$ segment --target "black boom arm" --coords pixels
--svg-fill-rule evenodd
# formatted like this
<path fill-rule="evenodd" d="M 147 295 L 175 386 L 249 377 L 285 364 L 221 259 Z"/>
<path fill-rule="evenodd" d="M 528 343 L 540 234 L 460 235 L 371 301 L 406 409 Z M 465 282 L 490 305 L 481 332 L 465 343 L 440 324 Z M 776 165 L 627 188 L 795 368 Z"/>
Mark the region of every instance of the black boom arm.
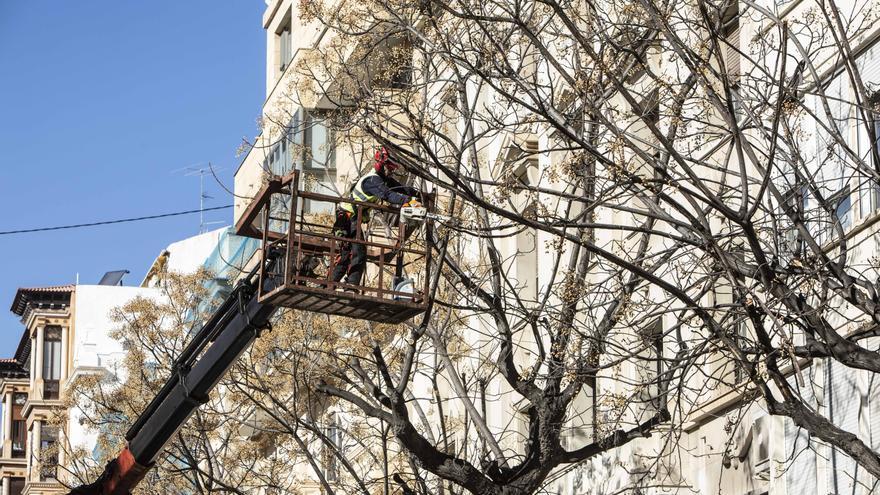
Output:
<path fill-rule="evenodd" d="M 161 390 L 134 423 L 126 434 L 127 446 L 116 459 L 109 462 L 99 479 L 92 483 L 73 489 L 69 495 L 126 495 L 135 487 L 153 465 L 168 442 L 199 406 L 207 401 L 209 393 L 244 351 L 259 337 L 261 330 L 269 326 L 269 320 L 276 308 L 272 305 L 259 303 L 257 296 L 259 279 L 255 269 L 232 292 L 213 315 L 197 333 L 174 364 L 172 374 Z"/>

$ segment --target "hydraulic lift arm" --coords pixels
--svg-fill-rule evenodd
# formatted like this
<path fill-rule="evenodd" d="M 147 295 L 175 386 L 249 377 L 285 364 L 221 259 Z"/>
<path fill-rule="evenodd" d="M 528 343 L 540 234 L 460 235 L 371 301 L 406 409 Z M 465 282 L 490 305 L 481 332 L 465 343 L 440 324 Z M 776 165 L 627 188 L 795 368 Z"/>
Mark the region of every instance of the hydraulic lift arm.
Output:
<path fill-rule="evenodd" d="M 68 495 L 127 495 L 139 483 L 156 461 L 166 445 L 199 406 L 207 401 L 209 393 L 245 350 L 249 348 L 263 329 L 269 326 L 269 320 L 277 308 L 275 304 L 261 303 L 258 298 L 260 284 L 270 284 L 272 277 L 268 280 L 260 279 L 259 264 L 235 288 L 217 310 L 192 339 L 172 367 L 172 374 L 153 400 L 135 421 L 126 434 L 127 445 L 117 457 L 108 463 L 98 480 L 90 484 L 74 488 Z M 409 224 L 418 225 L 428 220 L 453 221 L 448 217 L 429 213 L 427 207 L 404 207 L 400 214 Z M 282 252 L 264 249 L 263 254 L 269 257 L 268 266 L 281 261 Z"/>
<path fill-rule="evenodd" d="M 174 364 L 172 375 L 149 405 L 138 418 L 126 434 L 127 446 L 116 459 L 109 462 L 101 476 L 93 483 L 73 489 L 69 495 L 126 495 L 138 484 L 157 459 L 167 443 L 199 406 L 208 400 L 208 394 L 240 356 L 269 324 L 269 319 L 276 309 L 273 305 L 259 303 L 257 299 L 259 278 L 255 268 L 246 279 L 242 280 L 195 336 Z"/>

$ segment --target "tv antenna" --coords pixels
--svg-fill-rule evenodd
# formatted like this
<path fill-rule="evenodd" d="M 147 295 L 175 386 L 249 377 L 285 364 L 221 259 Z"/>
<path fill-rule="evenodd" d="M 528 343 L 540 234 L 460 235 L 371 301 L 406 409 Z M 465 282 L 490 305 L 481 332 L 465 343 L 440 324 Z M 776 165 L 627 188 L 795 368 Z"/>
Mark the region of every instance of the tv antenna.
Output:
<path fill-rule="evenodd" d="M 200 162 L 195 164 L 177 169 L 170 173 L 181 173 L 186 177 L 199 176 L 199 234 L 207 232 L 208 226 L 216 224 L 223 224 L 223 221 L 205 221 L 204 213 L 206 200 L 215 199 L 206 193 L 204 180 L 206 175 L 213 175 L 218 171 L 222 170 L 222 167 L 218 168 L 212 167 L 211 163 Z"/>

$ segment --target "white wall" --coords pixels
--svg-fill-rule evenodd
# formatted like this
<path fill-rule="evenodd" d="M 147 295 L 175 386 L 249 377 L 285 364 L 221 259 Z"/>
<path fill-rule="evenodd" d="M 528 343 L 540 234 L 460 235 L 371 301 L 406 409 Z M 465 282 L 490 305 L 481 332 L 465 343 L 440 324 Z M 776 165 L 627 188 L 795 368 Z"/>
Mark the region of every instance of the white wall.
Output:
<path fill-rule="evenodd" d="M 195 236 L 170 244 L 166 250 L 169 254 L 167 267 L 168 271 L 173 272 L 187 274 L 195 272 L 198 268 L 203 267 L 207 259 L 216 247 L 222 234 L 226 231 L 226 227 Z"/>
<path fill-rule="evenodd" d="M 95 372 L 94 367 L 100 367 L 112 372 L 125 355 L 121 343 L 110 337 L 110 332 L 119 325 L 111 319 L 111 311 L 139 296 L 154 299 L 160 297 L 157 289 L 149 288 L 116 286 L 78 285 L 75 293 L 74 330 L 69 348 L 73 354 L 73 367 L 70 376 L 74 376 L 79 372 L 88 371 Z M 75 408 L 70 411 L 68 434 L 71 444 L 75 446 L 83 446 L 88 449 L 95 445 L 97 434 L 93 432 L 88 432 L 79 424 L 80 411 Z"/>

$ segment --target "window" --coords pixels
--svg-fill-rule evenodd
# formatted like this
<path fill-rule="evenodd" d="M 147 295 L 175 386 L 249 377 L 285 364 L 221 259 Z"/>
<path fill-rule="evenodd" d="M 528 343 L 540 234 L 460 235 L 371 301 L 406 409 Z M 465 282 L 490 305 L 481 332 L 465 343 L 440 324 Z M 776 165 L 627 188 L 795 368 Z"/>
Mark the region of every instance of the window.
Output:
<path fill-rule="evenodd" d="M 660 114 L 659 91 L 656 88 L 647 94 L 641 103 L 642 114 L 641 116 L 646 123 L 650 123 L 656 126 L 659 124 Z"/>
<path fill-rule="evenodd" d="M 659 410 L 662 392 L 661 385 L 663 346 L 663 331 L 662 320 L 658 318 L 646 327 L 637 329 L 639 340 L 636 344 L 640 350 L 638 354 L 637 365 L 638 384 L 642 387 L 638 402 L 642 403 L 643 409 L 650 414 L 654 414 Z M 647 417 L 643 415 L 639 420 L 644 421 Z"/>
<path fill-rule="evenodd" d="M 735 334 L 734 339 L 739 349 L 743 351 L 750 351 L 752 347 L 749 335 L 749 329 L 747 320 L 745 315 L 735 323 Z M 747 363 L 743 362 L 738 359 L 734 359 L 734 386 L 742 383 L 749 378 Z"/>
<path fill-rule="evenodd" d="M 13 419 L 12 424 L 12 458 L 24 458 L 26 449 L 26 422 L 22 419 Z"/>
<path fill-rule="evenodd" d="M 531 139 L 520 145 L 512 146 L 507 158 L 513 161 L 512 178 L 514 194 L 510 197 L 512 209 L 520 213 L 527 218 L 535 218 L 538 212 L 537 206 L 538 196 L 528 189 L 533 188 L 539 183 L 539 144 L 537 140 Z M 536 301 L 538 284 L 538 266 L 539 260 L 536 228 L 522 227 L 516 234 L 514 240 L 515 260 L 513 277 L 516 281 L 518 292 L 523 301 L 530 302 Z M 536 342 L 530 341 L 528 347 L 536 346 Z"/>
<path fill-rule="evenodd" d="M 769 449 L 770 431 L 770 425 L 771 421 L 769 416 L 764 416 L 755 419 L 751 427 L 751 441 L 748 446 L 749 462 L 753 476 L 756 480 L 768 481 L 770 476 L 770 453 Z"/>
<path fill-rule="evenodd" d="M 41 429 L 41 437 L 39 457 L 40 459 L 40 480 L 45 481 L 51 479 L 55 479 L 57 475 L 58 455 L 57 448 L 58 432 L 58 428 L 43 425 Z"/>
<path fill-rule="evenodd" d="M 782 242 L 783 244 L 780 248 L 780 255 L 788 258 L 802 256 L 805 247 L 803 238 L 797 228 L 794 220 L 788 222 L 788 215 L 780 210 L 780 217 L 786 219 Z M 789 207 L 794 213 L 794 219 L 798 220 L 802 222 L 806 222 L 805 214 L 808 206 L 808 190 L 805 186 L 801 187 L 794 186 L 787 191 L 784 198 Z"/>
<path fill-rule="evenodd" d="M 413 75 L 413 47 L 411 41 L 405 37 L 390 37 L 381 45 L 376 47 L 372 55 L 363 61 L 368 65 L 368 74 L 372 72 L 370 77 L 373 87 L 385 89 L 405 89 L 411 86 Z"/>
<path fill-rule="evenodd" d="M 530 139 L 523 142 L 511 143 L 502 157 L 504 166 L 501 171 L 503 175 L 500 180 L 509 181 L 514 194 L 510 197 L 513 207 L 520 211 L 527 205 L 528 193 L 527 188 L 535 186 L 538 182 L 539 154 L 539 142 L 535 139 Z"/>
<path fill-rule="evenodd" d="M 338 474 L 337 453 L 341 447 L 339 424 L 336 414 L 332 412 L 328 414 L 327 424 L 323 433 L 326 438 L 323 447 L 324 475 L 328 482 L 334 482 L 338 480 Z"/>
<path fill-rule="evenodd" d="M 458 452 L 458 443 L 453 432 L 449 431 L 448 425 L 440 429 L 442 437 L 440 446 L 438 445 L 439 450 L 453 457 L 455 457 Z M 449 414 L 443 414 L 443 423 L 446 425 L 450 424 Z M 523 410 L 520 410 L 518 416 L 520 420 L 520 423 L 522 423 Z M 526 438 L 528 438 L 528 422 L 526 422 Z M 522 433 L 523 429 L 520 425 L 520 433 Z"/>
<path fill-rule="evenodd" d="M 289 25 L 282 30 L 278 36 L 280 54 L 279 61 L 279 70 L 283 73 L 289 65 L 293 55 L 292 50 L 292 39 Z"/>
<path fill-rule="evenodd" d="M 279 161 L 282 166 L 287 166 L 290 162 L 290 152 L 291 150 L 288 144 L 288 140 L 285 136 L 281 141 L 279 145 Z"/>
<path fill-rule="evenodd" d="M 738 85 L 741 70 L 740 63 L 741 59 L 739 51 L 740 43 L 740 14 L 738 1 L 734 1 L 722 15 L 721 32 L 724 40 L 721 44 L 721 49 L 725 51 L 725 63 L 727 72 L 731 85 Z"/>
<path fill-rule="evenodd" d="M 54 400 L 59 398 L 59 387 L 61 375 L 62 358 L 61 353 L 61 328 L 56 326 L 49 326 L 44 329 L 43 356 L 43 377 L 44 383 L 43 398 L 46 400 Z"/>
<path fill-rule="evenodd" d="M 335 153 L 332 129 L 327 126 L 323 117 L 319 114 L 308 112 L 304 114 L 301 140 L 304 150 L 299 158 L 305 177 L 305 188 L 312 192 L 331 195 L 336 195 L 335 182 L 336 178 L 335 163 Z M 333 204 L 307 200 L 304 206 L 306 213 L 324 213 L 331 214 L 334 208 Z"/>
<path fill-rule="evenodd" d="M 300 179 L 300 188 L 321 194 L 336 195 L 335 182 L 336 178 L 335 159 L 335 149 L 332 129 L 326 125 L 324 116 L 316 113 L 298 110 L 289 123 L 287 134 L 270 149 L 263 164 L 263 169 L 274 175 L 284 176 L 295 170 L 301 170 L 303 174 Z M 305 213 L 323 213 L 332 214 L 334 204 L 307 200 L 304 209 Z"/>
<path fill-rule="evenodd" d="M 12 445 L 12 458 L 25 458 L 27 433 L 26 428 L 26 422 L 22 414 L 23 406 L 27 401 L 28 397 L 26 393 L 17 392 L 13 394 L 12 421 L 11 441 Z"/>
<path fill-rule="evenodd" d="M 875 211 L 880 208 L 880 185 L 872 177 L 863 176 L 859 191 L 859 213 L 861 218 L 865 218 L 870 215 Z"/>
<path fill-rule="evenodd" d="M 322 187 L 314 192 L 328 193 L 333 191 L 332 183 L 335 179 L 335 149 L 332 130 L 326 125 L 324 117 L 316 113 L 299 110 L 295 113 L 288 126 L 287 134 L 270 148 L 263 163 L 263 169 L 274 175 L 286 175 L 295 169 L 304 171 L 314 176 Z"/>
<path fill-rule="evenodd" d="M 288 160 L 284 165 L 285 169 L 284 173 L 288 173 L 294 169 L 301 169 L 302 165 L 301 154 L 304 141 L 303 128 L 303 117 L 304 111 L 300 108 L 294 114 L 288 126 L 286 138 L 288 142 L 289 153 L 288 154 Z"/>
<path fill-rule="evenodd" d="M 833 196 L 831 203 L 834 208 L 834 223 L 839 224 L 843 230 L 845 230 L 850 227 L 852 222 L 851 209 L 851 196 L 848 186 Z"/>
<path fill-rule="evenodd" d="M 487 397 L 487 388 L 489 385 L 487 377 L 477 377 L 478 395 L 480 414 L 485 424 L 491 428 L 497 422 L 491 413 L 491 404 L 487 401 L 492 399 Z M 480 453 L 484 456 L 488 454 L 489 450 L 487 443 L 483 438 L 479 438 L 479 447 Z"/>
<path fill-rule="evenodd" d="M 595 438 L 598 410 L 596 406 L 596 376 L 584 377 L 584 383 L 572 401 L 570 407 L 570 413 L 562 432 L 561 439 L 565 448 L 569 450 L 576 450 L 594 442 Z"/>
<path fill-rule="evenodd" d="M 304 143 L 308 156 L 304 157 L 305 168 L 315 170 L 325 170 L 335 168 L 334 160 L 335 156 L 330 135 L 331 131 L 325 124 L 322 118 L 319 116 L 311 114 L 306 114 L 304 130 Z"/>
<path fill-rule="evenodd" d="M 10 495 L 20 495 L 23 493 L 25 486 L 25 478 L 10 478 Z"/>
<path fill-rule="evenodd" d="M 870 135 L 867 128 L 863 122 L 858 134 L 858 144 L 860 157 L 866 166 L 877 168 L 880 164 L 880 116 L 872 116 L 873 121 L 866 123 L 873 128 L 877 140 L 872 145 Z M 865 175 L 861 175 L 861 183 L 859 189 L 859 212 L 860 218 L 865 218 L 878 209 L 880 209 L 880 184 L 872 177 Z"/>
<path fill-rule="evenodd" d="M 449 455 L 454 457 L 458 455 L 458 445 L 457 440 L 454 436 L 447 439 L 446 447 L 445 452 Z"/>
<path fill-rule="evenodd" d="M 876 112 L 872 112 L 871 115 L 872 120 L 869 124 L 873 127 L 874 133 L 876 139 L 871 147 L 871 163 L 876 167 L 880 166 L 880 116 Z M 875 102 L 874 105 L 880 104 L 880 102 Z M 867 140 L 870 141 L 870 136 Z"/>
<path fill-rule="evenodd" d="M 880 110 L 880 92 L 874 88 L 870 88 L 864 111 L 867 115 L 863 115 L 862 111 L 855 111 L 859 126 L 857 137 L 858 154 L 862 162 L 862 166 L 876 170 L 880 165 Z M 876 179 L 865 174 L 860 177 L 861 183 L 859 189 L 859 211 L 861 219 L 880 209 L 880 185 Z M 872 86 L 880 79 L 880 44 L 875 43 L 867 50 L 860 54 L 856 60 L 856 67 L 862 78 Z M 870 130 L 874 131 L 874 142 L 872 142 Z"/>
<path fill-rule="evenodd" d="M 640 164 L 640 169 L 639 174 L 644 177 L 658 179 L 662 178 L 662 174 L 659 167 L 655 166 L 656 162 L 660 161 L 662 157 L 662 152 L 656 137 L 649 127 L 651 126 L 658 127 L 661 115 L 660 110 L 659 93 L 657 89 L 651 89 L 644 97 L 640 103 L 636 124 L 636 131 L 637 138 L 643 142 L 646 148 L 644 151 L 653 158 L 653 162 L 649 158 L 646 163 L 640 156 L 637 160 Z"/>
<path fill-rule="evenodd" d="M 826 179 L 842 179 L 847 174 L 843 166 L 851 160 L 842 144 L 853 149 L 859 143 L 853 143 L 850 128 L 854 121 L 852 117 L 853 106 L 850 102 L 852 97 L 849 81 L 845 73 L 839 73 L 825 83 L 824 92 L 829 111 L 827 113 L 823 106 L 821 97 L 815 97 L 813 107 L 817 117 L 817 156 L 821 175 Z"/>
<path fill-rule="evenodd" d="M 826 198 L 827 204 L 831 211 L 830 216 L 823 210 L 818 211 L 816 216 L 821 215 L 817 220 L 815 239 L 820 244 L 825 244 L 837 240 L 838 235 L 837 226 L 839 225 L 844 232 L 852 226 L 851 196 L 849 186 L 844 188 Z"/>

